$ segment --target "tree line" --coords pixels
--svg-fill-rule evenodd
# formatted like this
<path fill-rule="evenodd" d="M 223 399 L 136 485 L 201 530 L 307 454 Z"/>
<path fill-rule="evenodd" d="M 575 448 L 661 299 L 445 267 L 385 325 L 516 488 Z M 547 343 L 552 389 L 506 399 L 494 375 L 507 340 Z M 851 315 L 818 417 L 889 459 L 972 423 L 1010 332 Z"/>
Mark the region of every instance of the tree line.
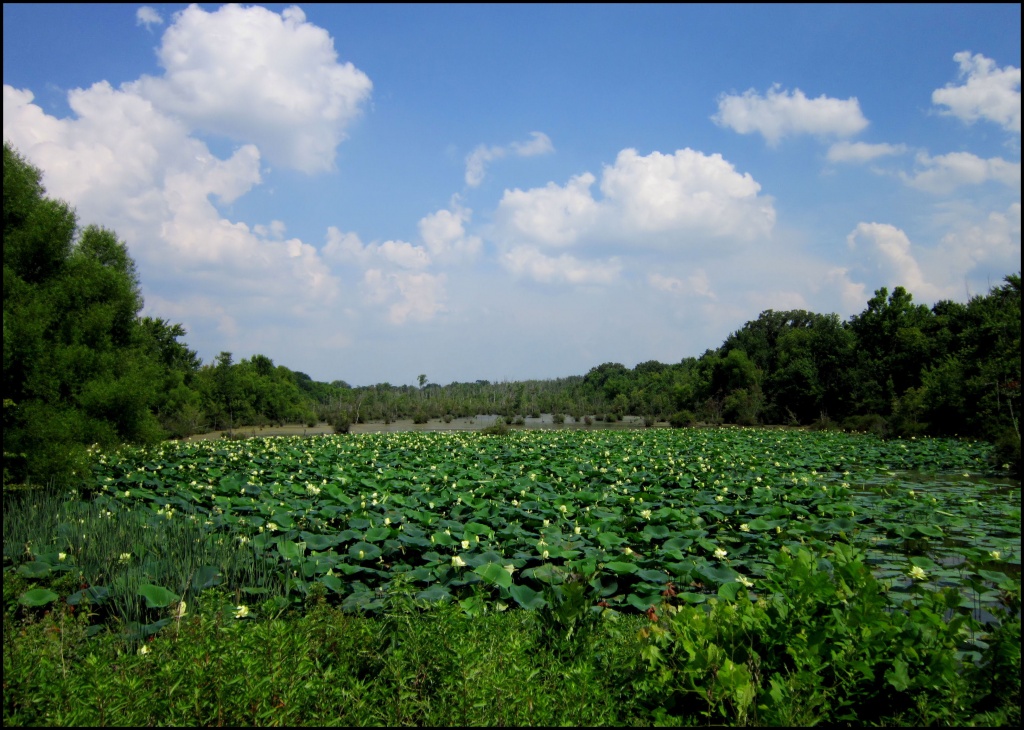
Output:
<path fill-rule="evenodd" d="M 114 232 L 97 226 L 80 227 L 71 206 L 45 196 L 40 172 L 4 142 L 4 484 L 46 480 L 65 482 L 85 470 L 91 448 L 128 443 L 150 444 L 206 431 L 276 424 L 329 422 L 344 432 L 352 422 L 445 419 L 497 413 L 509 420 L 546 413 L 578 421 L 642 416 L 648 424 L 668 422 L 675 426 L 779 424 L 871 430 L 883 435 L 950 434 L 997 441 L 1002 457 L 1019 465 L 1021 273 L 1006 276 L 1002 284 L 963 303 L 943 300 L 930 307 L 914 303 L 906 289 L 878 289 L 863 312 L 843 322 L 836 314 L 768 310 L 727 337 L 719 348 L 670 364 L 648 361 L 631 368 L 607 362 L 582 375 L 559 379 L 493 383 L 485 380 L 437 385 L 420 374 L 417 386 L 382 383 L 354 388 L 343 381 L 320 382 L 258 354 L 236 362 L 228 351 L 206 364 L 186 344 L 182 325 L 140 314 L 143 303 L 134 262 Z"/>

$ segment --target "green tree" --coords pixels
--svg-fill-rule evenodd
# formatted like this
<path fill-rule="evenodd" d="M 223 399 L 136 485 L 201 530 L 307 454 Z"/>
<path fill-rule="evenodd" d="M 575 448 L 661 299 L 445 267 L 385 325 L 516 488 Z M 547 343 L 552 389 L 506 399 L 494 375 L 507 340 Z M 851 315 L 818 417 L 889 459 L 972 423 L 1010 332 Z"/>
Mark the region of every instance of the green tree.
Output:
<path fill-rule="evenodd" d="M 66 203 L 46 198 L 39 171 L 4 143 L 4 441 L 5 481 L 67 480 L 83 469 L 88 444 L 108 445 L 125 442 L 155 442 L 164 434 L 151 410 L 160 389 L 161 362 L 153 354 L 152 341 L 137 316 L 143 304 L 135 266 L 124 245 L 113 232 L 93 225 L 80 230 L 75 214 Z"/>

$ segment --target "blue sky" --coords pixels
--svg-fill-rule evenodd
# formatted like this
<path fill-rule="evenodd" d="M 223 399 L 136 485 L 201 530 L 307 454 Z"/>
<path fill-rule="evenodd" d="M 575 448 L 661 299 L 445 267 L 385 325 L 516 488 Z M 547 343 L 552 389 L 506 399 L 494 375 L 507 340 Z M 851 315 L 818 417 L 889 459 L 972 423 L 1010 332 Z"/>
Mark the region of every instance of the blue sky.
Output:
<path fill-rule="evenodd" d="M 186 325 L 188 342 L 207 362 L 224 349 L 239 359 L 259 352 L 317 379 L 411 385 L 422 372 L 433 382 L 564 377 L 606 362 L 676 361 L 715 346 L 766 308 L 856 314 L 877 287 L 906 286 L 920 303 L 978 294 L 1020 268 L 1020 5 L 723 6 L 69 5 L 4 5 L 4 137 L 43 171 L 48 192 L 74 204 L 82 221 L 116 230 L 138 264 L 147 313 Z"/>

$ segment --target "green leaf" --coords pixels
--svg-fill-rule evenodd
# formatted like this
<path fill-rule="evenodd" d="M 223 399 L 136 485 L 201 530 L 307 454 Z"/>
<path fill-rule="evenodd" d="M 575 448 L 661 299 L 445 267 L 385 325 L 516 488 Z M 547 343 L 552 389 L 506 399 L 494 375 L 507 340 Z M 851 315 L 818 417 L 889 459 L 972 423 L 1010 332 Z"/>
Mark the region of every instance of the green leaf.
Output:
<path fill-rule="evenodd" d="M 508 588 L 513 584 L 512 576 L 505 568 L 496 563 L 486 563 L 477 567 L 473 572 L 481 576 L 482 579 L 489 584 L 497 585 L 503 588 Z"/>
<path fill-rule="evenodd" d="M 138 591 L 138 595 L 144 596 L 148 608 L 164 608 L 176 602 L 180 601 L 180 596 L 163 587 L 150 584 L 143 584 Z"/>
<path fill-rule="evenodd" d="M 368 530 L 365 535 L 365 540 L 368 542 L 379 542 L 384 540 L 391 536 L 392 532 L 391 529 L 385 526 L 378 526 Z"/>
<path fill-rule="evenodd" d="M 50 574 L 51 570 L 51 566 L 44 562 L 36 560 L 21 565 L 18 570 L 19 574 L 31 579 L 36 579 L 44 577 Z"/>
<path fill-rule="evenodd" d="M 280 538 L 277 542 L 277 549 L 281 556 L 290 561 L 299 561 L 304 555 L 306 547 L 306 542 L 295 542 Z"/>
<path fill-rule="evenodd" d="M 605 569 L 606 569 L 617 574 L 627 574 L 636 572 L 638 568 L 635 563 L 620 561 L 612 561 L 604 565 Z"/>
<path fill-rule="evenodd" d="M 344 584 L 336 575 L 323 575 L 318 578 L 319 583 L 320 582 L 333 592 L 338 593 L 342 593 Z"/>
<path fill-rule="evenodd" d="M 524 585 L 513 585 L 510 589 L 510 593 L 515 601 L 521 606 L 528 610 L 538 610 L 544 607 L 547 603 L 544 597 L 543 593 L 536 591 Z"/>
<path fill-rule="evenodd" d="M 20 598 L 19 601 L 22 605 L 30 607 L 38 607 L 43 606 L 55 601 L 59 598 L 58 594 L 50 590 L 42 588 L 37 588 L 25 592 Z"/>
<path fill-rule="evenodd" d="M 444 602 L 446 603 L 452 600 L 452 595 L 448 589 L 438 584 L 435 584 L 415 595 L 416 600 L 420 600 L 432 603 Z"/>
<path fill-rule="evenodd" d="M 734 600 L 742 587 L 738 582 L 727 582 L 720 585 L 717 596 L 724 600 L 730 601 Z"/>
<path fill-rule="evenodd" d="M 359 542 L 350 547 L 348 553 L 353 559 L 363 561 L 374 560 L 382 555 L 381 548 L 373 544 L 365 542 Z"/>

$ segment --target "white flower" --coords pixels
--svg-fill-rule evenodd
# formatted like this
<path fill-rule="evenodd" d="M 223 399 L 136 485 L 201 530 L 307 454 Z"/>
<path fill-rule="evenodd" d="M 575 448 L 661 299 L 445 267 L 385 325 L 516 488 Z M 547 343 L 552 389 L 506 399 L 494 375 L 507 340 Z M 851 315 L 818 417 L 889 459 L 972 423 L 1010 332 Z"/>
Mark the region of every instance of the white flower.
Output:
<path fill-rule="evenodd" d="M 515 566 L 512 564 L 508 564 L 503 566 L 504 570 L 505 570 L 511 575 L 513 575 L 516 570 Z"/>
<path fill-rule="evenodd" d="M 739 526 L 740 531 L 745 532 L 749 532 L 750 530 L 750 526 L 746 523 L 744 523 Z"/>
<path fill-rule="evenodd" d="M 725 499 L 724 498 L 722 495 L 717 495 L 715 498 L 716 501 L 721 502 Z"/>
<path fill-rule="evenodd" d="M 471 544 L 469 540 L 463 540 L 462 539 L 461 544 L 464 550 L 468 550 L 469 549 Z"/>
<path fill-rule="evenodd" d="M 925 580 L 927 576 L 926 572 L 920 567 L 915 565 L 909 572 L 910 577 L 915 580 Z"/>
<path fill-rule="evenodd" d="M 60 552 L 58 556 L 59 560 L 59 561 L 63 561 L 67 558 L 67 554 L 63 552 Z"/>
<path fill-rule="evenodd" d="M 120 562 L 122 563 L 126 563 L 130 561 L 131 557 L 131 553 L 121 553 L 119 557 Z"/>
<path fill-rule="evenodd" d="M 720 547 L 715 549 L 714 556 L 719 559 L 723 559 L 727 556 L 727 551 Z"/>
<path fill-rule="evenodd" d="M 991 559 L 996 560 L 1000 560 L 1001 554 L 1001 552 L 997 550 L 993 551 L 992 551 L 988 554 Z"/>
<path fill-rule="evenodd" d="M 144 644 L 139 648 L 138 653 L 140 655 L 144 655 L 150 653 L 150 649 L 148 645 Z"/>
<path fill-rule="evenodd" d="M 623 549 L 624 554 L 629 555 L 633 555 L 634 551 L 628 546 Z"/>
<path fill-rule="evenodd" d="M 549 557 L 549 552 L 548 550 L 544 550 L 541 556 L 543 560 L 544 558 L 546 561 Z"/>
<path fill-rule="evenodd" d="M 465 567 L 466 563 L 459 555 L 454 555 L 451 561 L 452 566 L 458 568 Z"/>
<path fill-rule="evenodd" d="M 185 601 L 180 601 L 177 605 L 174 615 L 175 618 L 179 619 L 185 616 L 187 612 L 187 605 Z"/>
<path fill-rule="evenodd" d="M 235 613 L 235 618 L 243 618 L 249 615 L 249 607 L 245 605 L 237 605 Z"/>
<path fill-rule="evenodd" d="M 739 575 L 736 580 L 742 585 L 747 588 L 750 588 L 755 584 L 751 581 L 744 576 L 743 575 Z"/>
<path fill-rule="evenodd" d="M 278 531 L 279 529 L 278 525 L 277 524 L 272 522 L 268 522 L 266 526 L 268 530 L 273 531 Z"/>
<path fill-rule="evenodd" d="M 576 526 L 575 525 L 574 532 L 576 535 L 580 535 L 581 534 L 581 530 L 580 526 Z"/>
<path fill-rule="evenodd" d="M 643 519 L 648 520 L 650 519 L 652 515 L 652 511 L 648 509 L 646 510 L 641 510 L 640 515 Z"/>

